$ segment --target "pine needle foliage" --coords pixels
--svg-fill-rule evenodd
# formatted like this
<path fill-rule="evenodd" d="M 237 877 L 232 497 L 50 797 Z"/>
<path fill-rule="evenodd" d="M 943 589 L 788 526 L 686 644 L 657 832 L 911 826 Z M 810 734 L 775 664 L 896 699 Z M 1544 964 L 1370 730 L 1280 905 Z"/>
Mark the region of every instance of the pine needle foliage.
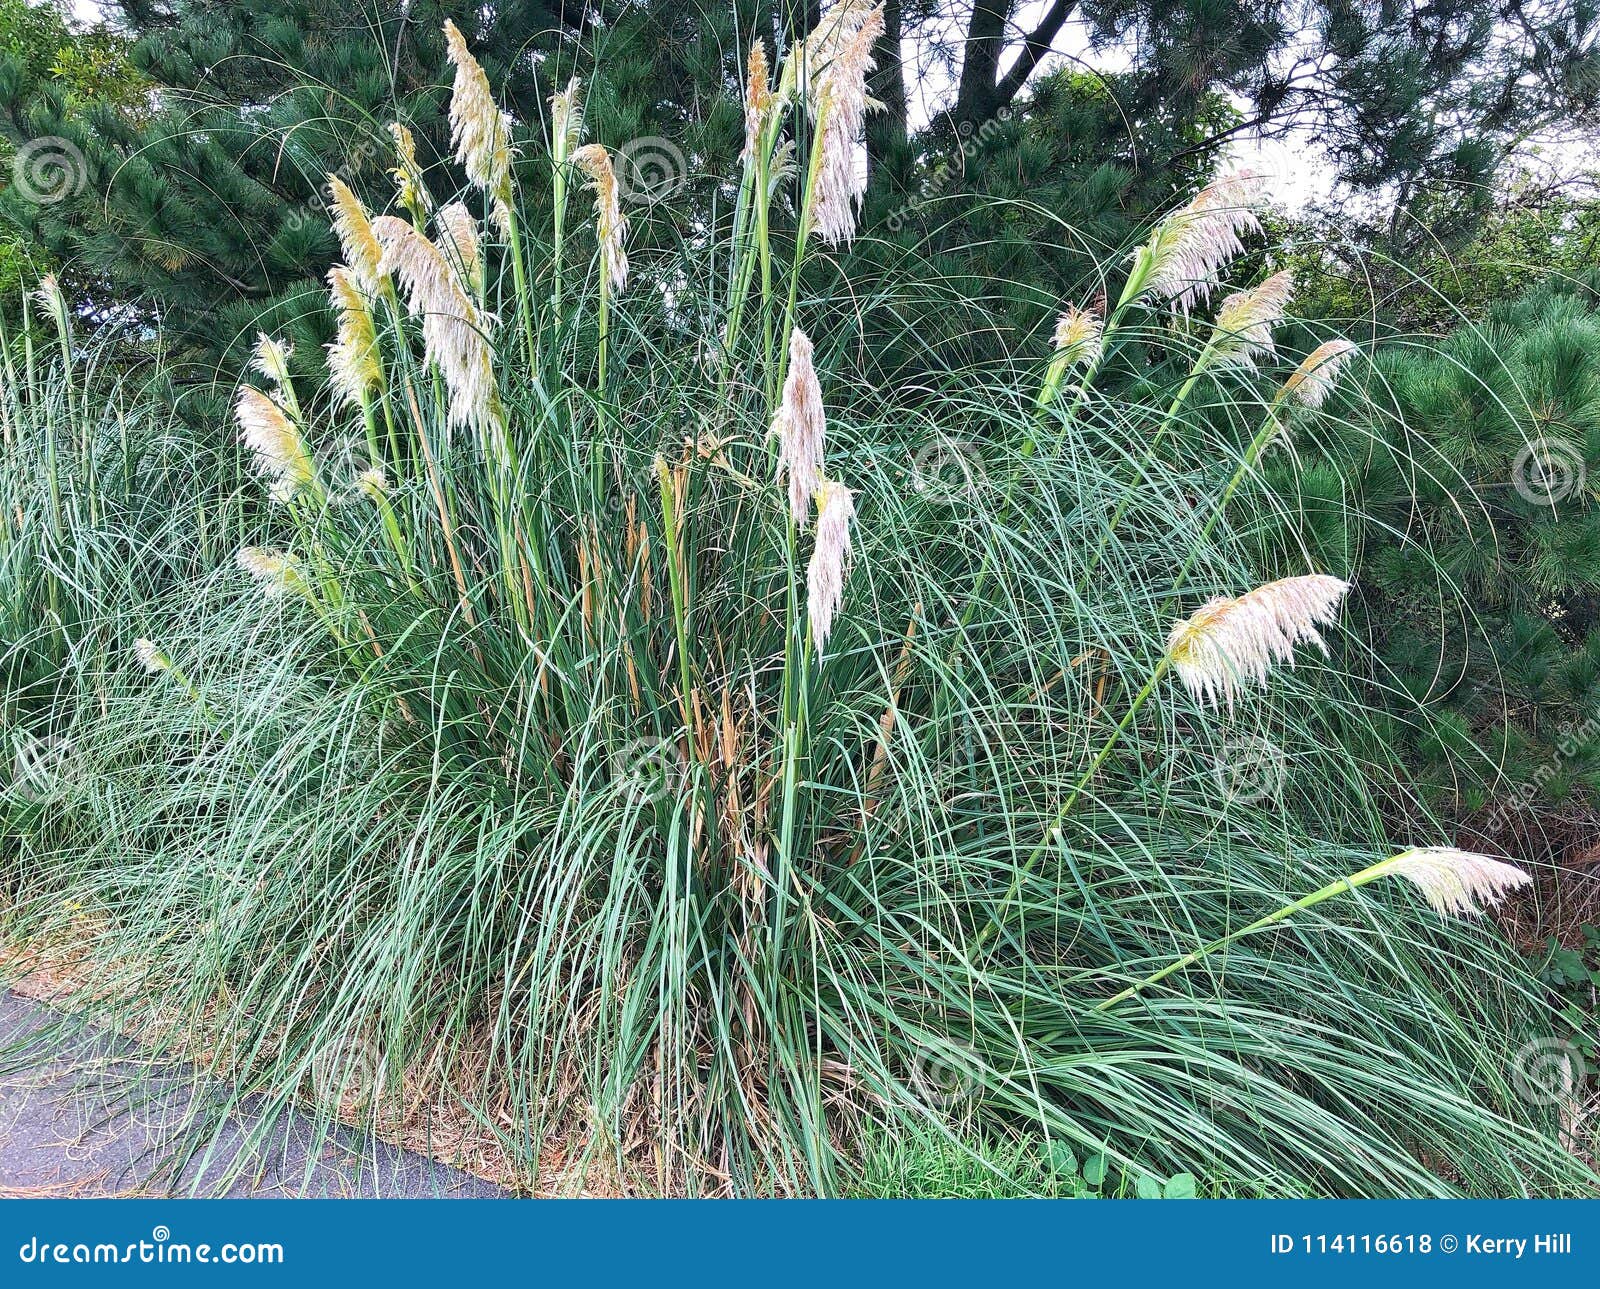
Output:
<path fill-rule="evenodd" d="M 1293 452 L 1272 457 L 1267 471 L 1283 522 L 1273 533 L 1277 549 L 1362 565 L 1367 627 L 1382 662 L 1377 681 L 1393 714 L 1392 740 L 1403 748 L 1435 805 L 1474 835 L 1533 857 L 1559 857 L 1576 843 L 1600 796 L 1600 713 L 1594 683 L 1600 664 L 1600 505 L 1600 311 L 1593 279 L 1560 277 L 1491 311 L 1481 323 L 1463 322 L 1439 343 L 1412 336 L 1388 344 L 1366 380 L 1345 383 L 1320 417 L 1302 419 Z"/>

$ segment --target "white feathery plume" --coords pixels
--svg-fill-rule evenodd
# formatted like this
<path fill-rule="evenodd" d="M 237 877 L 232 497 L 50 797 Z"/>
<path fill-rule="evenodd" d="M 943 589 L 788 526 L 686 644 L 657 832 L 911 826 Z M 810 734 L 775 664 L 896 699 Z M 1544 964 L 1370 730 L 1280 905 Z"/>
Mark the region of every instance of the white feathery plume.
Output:
<path fill-rule="evenodd" d="M 252 367 L 276 386 L 282 387 L 289 379 L 288 364 L 293 348 L 276 340 L 263 331 L 258 333 L 258 339 L 253 352 Z"/>
<path fill-rule="evenodd" d="M 147 672 L 155 674 L 171 669 L 171 659 L 150 639 L 141 637 L 134 641 L 133 646 L 136 657 Z"/>
<path fill-rule="evenodd" d="M 1511 891 L 1532 883 L 1530 874 L 1510 864 L 1481 854 L 1445 847 L 1425 847 L 1410 850 L 1375 866 L 1380 873 L 1391 873 L 1405 878 L 1417 886 L 1433 909 L 1442 916 L 1480 914 L 1484 905 L 1496 905 Z"/>
<path fill-rule="evenodd" d="M 1336 386 L 1341 370 L 1357 352 L 1357 346 L 1347 339 L 1337 337 L 1323 343 L 1310 352 L 1284 383 L 1283 394 L 1310 408 L 1320 408 Z"/>
<path fill-rule="evenodd" d="M 489 196 L 494 223 L 503 233 L 509 230 L 511 216 L 510 139 L 509 120 L 496 103 L 485 72 L 469 50 L 461 31 L 448 19 L 444 25 L 450 63 L 456 68 L 450 110 L 452 146 L 469 179 Z"/>
<path fill-rule="evenodd" d="M 34 293 L 34 298 L 43 310 L 51 316 L 56 325 L 64 330 L 68 326 L 69 310 L 56 275 L 52 273 L 41 277 Z"/>
<path fill-rule="evenodd" d="M 388 483 L 387 476 L 381 468 L 374 467 L 364 471 L 357 477 L 356 484 L 358 490 L 375 502 L 380 501 L 388 496 Z"/>
<path fill-rule="evenodd" d="M 281 405 L 262 390 L 246 385 L 240 389 L 235 408 L 235 414 L 242 442 L 255 454 L 257 468 L 270 482 L 270 496 L 274 502 L 287 502 L 302 488 L 315 483 L 314 468 L 298 429 Z"/>
<path fill-rule="evenodd" d="M 457 271 L 475 299 L 482 299 L 483 275 L 478 224 L 465 205 L 459 202 L 453 202 L 439 209 L 435 216 L 436 225 L 440 233 L 440 247 L 449 247 Z"/>
<path fill-rule="evenodd" d="M 812 108 L 814 126 L 820 133 L 821 154 L 811 214 L 818 235 L 831 246 L 850 242 L 855 234 L 856 214 L 866 190 L 866 173 L 858 163 L 857 150 L 869 104 L 865 80 L 874 67 L 873 47 L 885 28 L 881 4 L 864 13 L 857 22 L 847 16 L 840 19 L 839 28 L 853 27 L 842 40 L 826 42 L 833 48 L 811 54 L 827 60 L 816 68 Z"/>
<path fill-rule="evenodd" d="M 747 63 L 747 81 L 745 95 L 745 145 L 741 160 L 747 163 L 754 161 L 758 155 L 762 138 L 770 123 L 772 115 L 779 102 L 779 96 L 769 88 L 769 66 L 764 42 L 758 38 L 750 51 Z"/>
<path fill-rule="evenodd" d="M 434 209 L 434 201 L 423 176 L 416 154 L 414 137 L 408 127 L 393 121 L 388 127 L 395 144 L 397 164 L 390 172 L 395 182 L 398 200 L 405 207 L 427 213 Z"/>
<path fill-rule="evenodd" d="M 789 365 L 780 404 L 769 432 L 777 437 L 779 445 L 778 476 L 787 480 L 791 514 L 796 525 L 803 525 L 807 519 L 812 498 L 821 486 L 824 451 L 825 419 L 820 386 L 813 364 L 813 344 L 799 327 L 794 327 L 789 342 Z"/>
<path fill-rule="evenodd" d="M 776 201 L 779 195 L 798 173 L 798 165 L 796 159 L 796 146 L 794 138 L 784 138 L 775 146 L 769 166 L 769 180 L 768 195 L 769 201 Z"/>
<path fill-rule="evenodd" d="M 619 294 L 624 290 L 627 282 L 628 266 L 623 239 L 628 225 L 620 210 L 617 182 L 610 155 L 601 144 L 588 144 L 571 153 L 571 162 L 589 176 L 596 199 L 596 217 L 597 237 L 601 250 L 602 268 L 608 277 L 613 291 Z"/>
<path fill-rule="evenodd" d="M 1249 170 L 1240 170 L 1215 178 L 1188 205 L 1161 221 L 1148 243 L 1135 254 L 1137 268 L 1146 274 L 1140 294 L 1149 294 L 1170 303 L 1175 312 L 1187 315 L 1197 303 L 1209 298 L 1224 264 L 1243 251 L 1242 236 L 1262 231 L 1257 209 L 1264 195 L 1264 179 Z"/>
<path fill-rule="evenodd" d="M 262 583 L 263 591 L 269 598 L 275 598 L 290 590 L 304 594 L 308 589 L 298 561 L 294 557 L 274 548 L 254 547 L 242 547 L 236 557 L 239 567 Z"/>
<path fill-rule="evenodd" d="M 1230 707 L 1249 684 L 1263 685 L 1275 663 L 1292 664 L 1295 646 L 1307 641 L 1328 652 L 1317 627 L 1331 623 L 1351 584 L 1329 575 L 1308 575 L 1278 579 L 1235 598 L 1215 597 L 1188 618 L 1175 624 L 1168 637 L 1167 654 L 1190 693 L 1204 703 Z"/>
<path fill-rule="evenodd" d="M 1054 335 L 1056 357 L 1068 364 L 1081 363 L 1087 366 L 1097 363 L 1102 355 L 1104 322 L 1099 312 L 1092 308 L 1085 309 L 1069 305 L 1059 316 Z"/>
<path fill-rule="evenodd" d="M 835 481 L 825 481 L 818 492 L 818 513 L 815 544 L 807 575 L 808 597 L 808 613 L 814 643 L 820 657 L 831 632 L 835 616 L 842 600 L 844 582 L 852 554 L 851 527 L 855 512 L 853 495 L 850 489 Z"/>
<path fill-rule="evenodd" d="M 372 223 L 364 206 L 350 188 L 338 176 L 329 175 L 329 188 L 334 201 L 333 226 L 341 244 L 344 259 L 363 291 L 374 297 L 380 292 L 384 276 L 380 266 L 383 251 L 374 234 Z"/>
<path fill-rule="evenodd" d="M 507 459 L 503 414 L 494 375 L 492 351 L 487 336 L 491 319 L 468 295 L 461 281 L 437 247 L 409 223 L 394 216 L 381 216 L 373 222 L 373 231 L 383 249 L 382 270 L 395 274 L 406 294 L 409 313 L 421 317 L 426 357 L 438 367 L 449 393 L 449 424 L 468 426 L 484 435 L 487 449 L 502 462 Z"/>
<path fill-rule="evenodd" d="M 574 76 L 569 81 L 565 89 L 552 94 L 550 101 L 552 152 L 559 157 L 568 157 L 578 144 L 582 130 L 582 108 L 579 77 Z"/>
<path fill-rule="evenodd" d="M 778 92 L 781 98 L 795 91 L 798 78 L 796 74 L 798 63 L 814 93 L 825 70 L 866 21 L 879 0 L 837 0 L 826 13 L 820 15 L 816 26 L 793 50 L 783 69 Z"/>
<path fill-rule="evenodd" d="M 341 403 L 359 403 L 383 382 L 376 330 L 369 303 L 349 269 L 341 265 L 330 269 L 328 276 L 331 297 L 339 319 L 336 340 L 327 346 L 330 383 Z"/>
<path fill-rule="evenodd" d="M 1218 308 L 1213 336 L 1210 344 L 1211 362 L 1254 370 L 1258 359 L 1269 358 L 1275 353 L 1273 328 L 1282 322 L 1293 291 L 1292 274 L 1286 270 L 1271 276 L 1254 288 L 1229 295 Z"/>

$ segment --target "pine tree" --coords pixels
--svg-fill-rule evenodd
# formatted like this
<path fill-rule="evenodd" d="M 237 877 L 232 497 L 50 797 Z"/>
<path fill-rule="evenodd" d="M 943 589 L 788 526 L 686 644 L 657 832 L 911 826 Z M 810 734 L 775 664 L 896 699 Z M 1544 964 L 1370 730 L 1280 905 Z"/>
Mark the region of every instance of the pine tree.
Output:
<path fill-rule="evenodd" d="M 1389 692 L 1374 691 L 1375 705 L 1401 711 L 1423 703 L 1428 721 L 1382 730 L 1433 783 L 1436 805 L 1461 823 L 1468 838 L 1536 854 L 1563 847 L 1562 828 L 1591 819 L 1600 802 L 1600 292 L 1600 275 L 1558 277 L 1435 343 L 1394 341 L 1383 347 L 1367 379 L 1351 379 L 1324 414 L 1295 426 L 1294 453 L 1281 453 L 1268 473 L 1285 521 L 1274 542 L 1277 561 L 1299 567 L 1307 559 L 1335 571 L 1360 570 L 1360 602 Z"/>
<path fill-rule="evenodd" d="M 334 253 L 319 207 L 324 174 L 337 171 L 374 202 L 386 199 L 390 119 L 411 127 L 426 165 L 447 152 L 442 114 L 448 75 L 439 28 L 447 16 L 461 25 L 514 119 L 525 166 L 538 167 L 547 96 L 582 70 L 591 135 L 611 145 L 661 138 L 676 174 L 675 209 L 697 208 L 689 227 L 725 216 L 731 197 L 714 182 L 740 147 L 742 59 L 756 37 L 779 55 L 791 31 L 811 26 L 821 3 L 779 7 L 762 0 L 705 8 L 654 0 L 605 0 L 574 11 L 548 0 L 113 0 L 132 43 L 130 60 L 159 91 L 154 112 L 69 94 L 47 65 L 0 50 L 0 125 L 14 144 L 60 137 L 82 156 L 83 183 L 69 200 L 38 205 L 13 185 L 0 199 L 0 214 L 81 282 L 92 305 L 140 304 L 213 369 L 235 370 L 241 345 L 263 322 L 309 343 L 321 338 L 320 281 Z M 1209 170 L 1220 147 L 1247 129 L 1300 127 L 1331 148 L 1351 181 L 1400 191 L 1406 204 L 1466 224 L 1513 131 L 1594 104 L 1593 14 L 1577 0 L 1547 0 L 1536 21 L 1492 22 L 1463 0 L 1399 16 L 1384 2 L 1311 6 L 1297 13 L 1215 0 L 1053 0 L 1018 41 L 1015 0 L 983 0 L 972 10 L 964 44 L 945 49 L 957 71 L 949 108 L 912 138 L 909 80 L 895 37 L 925 37 L 953 14 L 948 3 L 890 3 L 873 91 L 886 109 L 871 119 L 869 229 L 903 239 L 909 221 L 953 272 L 1020 278 L 1063 294 L 1080 285 L 1086 249 L 1102 250 Z M 1069 23 L 1084 23 L 1097 40 L 1134 42 L 1135 65 L 1116 76 L 1046 75 L 1048 50 Z M 1055 216 L 976 214 L 946 228 L 927 225 L 928 198 L 977 193 L 1024 196 Z M 1314 75 L 1291 53 L 1326 53 Z"/>
<path fill-rule="evenodd" d="M 136 116 L 144 112 L 147 84 L 129 62 L 129 41 L 103 28 L 86 31 L 76 30 L 55 3 L 31 4 L 26 0 L 0 0 L 0 95 L 47 86 L 57 111 L 81 113 L 91 108 L 126 116 Z M 0 138 L 0 165 L 13 186 L 28 185 L 47 198 L 84 180 L 79 156 L 48 144 L 19 152 L 11 139 Z M 60 266 L 54 263 L 39 263 L 29 225 L 19 225 L 0 210 L 0 292 L 11 294 L 23 283 Z"/>
<path fill-rule="evenodd" d="M 73 99 L 40 67 L 7 54 L 0 75 L 9 131 L 16 141 L 59 138 L 81 159 L 82 181 L 66 199 L 40 203 L 12 184 L 0 210 L 86 285 L 91 306 L 135 301 L 161 321 L 166 334 L 208 363 L 228 371 L 259 326 L 273 327 L 313 343 L 321 337 L 321 280 L 335 250 L 323 211 L 325 175 L 336 172 L 360 190 L 384 197 L 393 150 L 387 124 L 396 118 L 414 130 L 425 164 L 447 152 L 446 106 L 449 80 L 441 28 L 446 17 L 470 23 L 480 8 L 468 0 L 419 0 L 406 6 L 333 0 L 289 0 L 245 6 L 220 0 L 129 0 L 120 7 L 137 39 L 130 60 L 160 91 L 159 110 L 138 115 Z M 517 4 L 480 32 L 483 49 L 509 51 L 526 48 L 538 32 L 556 29 L 556 15 L 537 4 Z M 497 67 L 507 100 L 536 115 L 541 89 L 527 60 L 507 59 Z"/>

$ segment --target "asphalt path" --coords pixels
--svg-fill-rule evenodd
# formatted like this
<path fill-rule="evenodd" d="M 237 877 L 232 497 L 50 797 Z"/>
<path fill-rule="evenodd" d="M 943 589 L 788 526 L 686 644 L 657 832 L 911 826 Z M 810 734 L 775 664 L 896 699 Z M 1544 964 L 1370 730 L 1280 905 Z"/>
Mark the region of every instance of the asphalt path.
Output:
<path fill-rule="evenodd" d="M 247 1101 L 208 1136 L 203 1149 L 180 1159 L 174 1154 L 179 1143 L 194 1136 L 182 1126 L 206 1115 L 205 1097 L 225 1098 L 221 1087 L 199 1084 L 182 1070 L 156 1062 L 132 1042 L 111 1036 L 77 1032 L 46 1006 L 8 992 L 0 994 L 0 1195 L 192 1195 L 233 1197 L 492 1198 L 507 1194 L 491 1183 L 337 1124 L 319 1145 L 311 1116 L 292 1112 L 265 1130 Z M 223 1186 L 230 1171 L 244 1178 Z"/>

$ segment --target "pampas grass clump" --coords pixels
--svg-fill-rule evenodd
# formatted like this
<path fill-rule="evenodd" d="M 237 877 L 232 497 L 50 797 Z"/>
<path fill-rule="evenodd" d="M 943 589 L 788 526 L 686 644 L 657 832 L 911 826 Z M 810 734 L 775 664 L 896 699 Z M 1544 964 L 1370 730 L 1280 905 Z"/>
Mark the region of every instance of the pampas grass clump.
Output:
<path fill-rule="evenodd" d="M 884 1140 L 1014 1140 L 1021 1159 L 1064 1145 L 1133 1175 L 1197 1174 L 1211 1190 L 1334 1195 L 1560 1193 L 1591 1184 L 1546 1108 L 1517 1101 L 1511 1059 L 1537 1022 L 1537 986 L 1491 927 L 1437 915 L 1480 906 L 1522 880 L 1504 864 L 1391 847 L 1385 806 L 1425 838 L 1426 813 L 1338 740 L 1364 723 L 1362 649 L 1337 620 L 1360 569 L 1256 568 L 1247 523 L 1261 455 L 1285 415 L 1361 372 L 1349 348 L 1277 369 L 1288 279 L 1270 277 L 1198 318 L 1258 222 L 1259 180 L 1227 175 L 1159 222 L 1101 308 L 1040 297 L 1059 334 L 1018 338 L 1011 358 L 917 383 L 879 380 L 872 354 L 903 337 L 907 299 L 991 330 L 984 308 L 909 270 L 888 289 L 816 253 L 863 237 L 855 166 L 879 10 L 851 0 L 775 68 L 751 50 L 741 172 L 729 220 L 678 240 L 643 237 L 670 212 L 623 205 L 611 159 L 628 140 L 587 137 L 579 82 L 557 93 L 548 138 L 503 117 L 463 35 L 449 28 L 456 169 L 425 170 L 397 129 L 393 208 L 377 211 L 330 178 L 339 244 L 325 390 L 267 346 L 234 400 L 257 471 L 234 482 L 216 460 L 151 472 L 173 441 L 159 407 L 83 398 L 65 310 L 43 319 L 63 340 L 49 373 L 33 346 L 0 390 L 9 450 L 0 455 L 9 701 L 19 727 L 69 738 L 90 761 L 45 811 L 26 793 L 6 796 L 12 938 L 40 948 L 72 941 L 99 982 L 84 1010 L 193 1055 L 265 1123 L 293 1106 L 482 1159 L 533 1191 L 579 1185 L 668 1194 L 838 1194 Z M 1238 739 L 1270 740 L 1289 770 L 1254 794 L 1227 790 Z M 1153 393 L 1117 394 L 1105 375 L 1130 341 L 1158 356 Z M 173 1178 L 215 1122 L 201 1115 L 172 1152 Z"/>

